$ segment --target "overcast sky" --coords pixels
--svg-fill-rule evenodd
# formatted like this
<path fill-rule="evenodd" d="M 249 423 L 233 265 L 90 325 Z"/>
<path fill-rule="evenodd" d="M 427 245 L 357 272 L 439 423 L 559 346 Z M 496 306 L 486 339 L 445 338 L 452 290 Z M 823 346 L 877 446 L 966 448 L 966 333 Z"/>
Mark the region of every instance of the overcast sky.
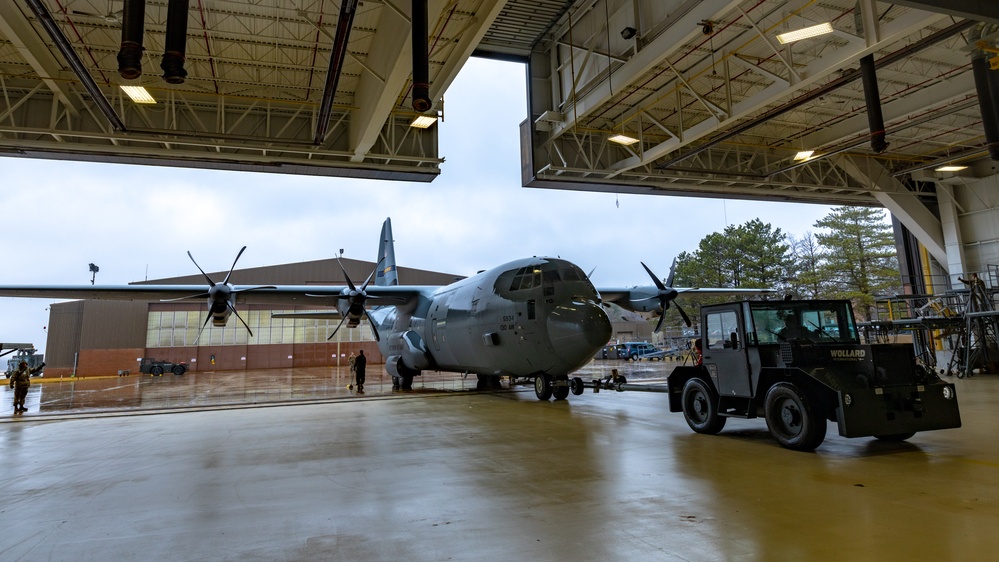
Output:
<path fill-rule="evenodd" d="M 673 258 L 681 251 L 693 251 L 704 236 L 758 218 L 799 238 L 831 209 L 820 205 L 542 190 L 521 188 L 518 125 L 526 116 L 525 69 L 519 64 L 472 59 L 446 93 L 445 117 L 439 125 L 440 155 L 445 158 L 440 177 L 431 183 L 409 183 L 22 159 L 0 157 L 0 204 L 5 216 L 6 267 L 0 269 L 1 284 L 89 284 L 89 263 L 98 264 L 97 284 L 113 284 L 198 273 L 185 254 L 189 250 L 207 272 L 227 269 L 241 246 L 248 246 L 238 266 L 251 267 L 329 258 L 343 247 L 345 257 L 374 261 L 381 222 L 391 216 L 398 265 L 465 275 L 521 257 L 538 255 L 557 256 L 573 261 L 587 272 L 596 267 L 592 280 L 598 286 L 625 286 L 650 283 L 639 262 L 644 261 L 663 278 Z M 49 300 L 0 298 L 0 342 L 31 342 L 44 350 Z"/>

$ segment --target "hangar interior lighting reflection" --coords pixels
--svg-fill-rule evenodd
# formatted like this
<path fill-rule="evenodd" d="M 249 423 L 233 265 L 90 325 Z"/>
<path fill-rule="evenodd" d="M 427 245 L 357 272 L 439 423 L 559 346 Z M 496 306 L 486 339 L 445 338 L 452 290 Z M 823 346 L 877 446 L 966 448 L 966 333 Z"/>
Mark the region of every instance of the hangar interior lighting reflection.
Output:
<path fill-rule="evenodd" d="M 961 171 L 967 169 L 967 166 L 953 165 L 947 165 L 936 168 L 935 171 L 940 172 L 956 172 Z"/>

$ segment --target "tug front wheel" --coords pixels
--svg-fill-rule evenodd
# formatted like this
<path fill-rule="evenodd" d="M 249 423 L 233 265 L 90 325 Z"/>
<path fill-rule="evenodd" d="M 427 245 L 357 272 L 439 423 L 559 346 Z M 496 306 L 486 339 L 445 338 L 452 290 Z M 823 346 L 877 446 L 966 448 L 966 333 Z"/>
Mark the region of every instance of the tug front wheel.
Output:
<path fill-rule="evenodd" d="M 793 384 L 786 382 L 774 384 L 767 393 L 765 401 L 765 416 L 770 433 L 785 448 L 802 451 L 811 451 L 818 447 L 824 439 L 827 427 L 826 420 L 814 407 L 808 396 Z"/>
<path fill-rule="evenodd" d="M 682 410 L 689 427 L 695 432 L 705 434 L 716 434 L 724 428 L 727 418 L 718 415 L 718 397 L 710 385 L 698 378 L 692 378 L 684 385 L 682 393 Z"/>

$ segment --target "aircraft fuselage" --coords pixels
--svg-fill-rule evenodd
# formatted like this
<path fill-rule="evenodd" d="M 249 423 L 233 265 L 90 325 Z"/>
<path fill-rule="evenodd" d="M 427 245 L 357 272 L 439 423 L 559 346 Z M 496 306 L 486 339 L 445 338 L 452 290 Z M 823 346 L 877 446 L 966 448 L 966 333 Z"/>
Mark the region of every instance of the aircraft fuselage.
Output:
<path fill-rule="evenodd" d="M 389 372 L 394 377 L 405 378 L 426 369 L 472 373 L 481 375 L 525 377 L 547 374 L 553 377 L 565 376 L 585 365 L 608 340 L 611 334 L 610 322 L 599 304 L 599 296 L 583 272 L 569 261 L 550 258 L 528 258 L 509 263 L 435 290 L 409 309 L 388 307 L 373 312 L 379 323 L 379 332 L 388 335 L 378 342 Z"/>

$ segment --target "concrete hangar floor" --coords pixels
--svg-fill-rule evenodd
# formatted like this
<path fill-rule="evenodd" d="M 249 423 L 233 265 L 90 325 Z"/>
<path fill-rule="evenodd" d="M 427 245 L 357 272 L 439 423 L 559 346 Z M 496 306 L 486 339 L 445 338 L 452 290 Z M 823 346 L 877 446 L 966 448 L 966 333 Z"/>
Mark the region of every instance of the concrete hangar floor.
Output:
<path fill-rule="evenodd" d="M 666 394 L 603 391 L 540 404 L 529 387 L 475 393 L 472 382 L 455 375 L 433 374 L 410 392 L 394 392 L 376 365 L 361 396 L 346 390 L 346 373 L 329 369 L 106 379 L 103 390 L 86 389 L 85 382 L 33 384 L 27 415 L 2 414 L 0 472 L 3 476 L 1 560 L 816 560 L 992 560 L 999 546 L 999 447 L 996 442 L 999 377 L 985 375 L 956 381 L 965 427 L 921 434 L 902 444 L 840 438 L 831 425 L 826 442 L 813 454 L 781 449 L 767 434 L 764 420 L 731 420 L 719 436 L 692 434 L 680 414 L 668 413 Z M 594 361 L 582 376 L 598 379 L 615 366 L 632 381 L 664 376 L 671 364 Z M 12 413 L 9 389 L 4 388 L 0 403 Z"/>

